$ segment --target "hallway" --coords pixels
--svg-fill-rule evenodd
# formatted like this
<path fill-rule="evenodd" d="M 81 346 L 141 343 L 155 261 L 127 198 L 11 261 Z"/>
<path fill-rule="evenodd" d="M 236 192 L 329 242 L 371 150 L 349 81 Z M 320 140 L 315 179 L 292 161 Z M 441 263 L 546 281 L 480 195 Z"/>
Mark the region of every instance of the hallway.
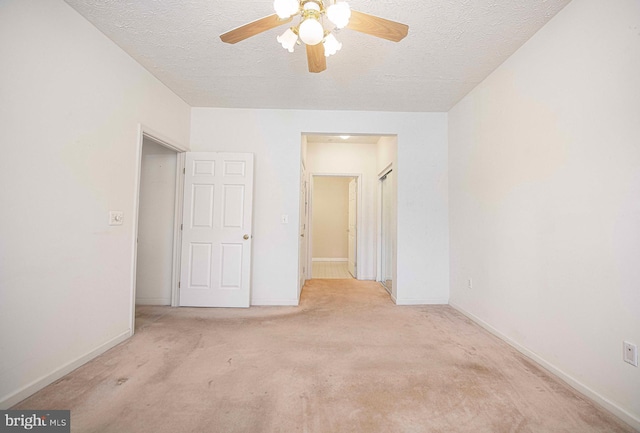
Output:
<path fill-rule="evenodd" d="M 312 279 L 352 279 L 353 277 L 348 270 L 348 263 L 345 261 L 314 261 L 312 267 Z"/>

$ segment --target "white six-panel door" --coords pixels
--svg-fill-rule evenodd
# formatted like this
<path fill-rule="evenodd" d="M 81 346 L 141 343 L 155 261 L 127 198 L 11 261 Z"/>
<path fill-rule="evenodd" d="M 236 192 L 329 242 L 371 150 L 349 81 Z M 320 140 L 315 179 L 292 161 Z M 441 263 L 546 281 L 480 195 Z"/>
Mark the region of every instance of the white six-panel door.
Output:
<path fill-rule="evenodd" d="M 253 172 L 253 154 L 200 152 L 186 152 L 183 218 L 181 270 L 179 305 L 205 307 L 248 307 L 250 303 L 250 278 Z"/>

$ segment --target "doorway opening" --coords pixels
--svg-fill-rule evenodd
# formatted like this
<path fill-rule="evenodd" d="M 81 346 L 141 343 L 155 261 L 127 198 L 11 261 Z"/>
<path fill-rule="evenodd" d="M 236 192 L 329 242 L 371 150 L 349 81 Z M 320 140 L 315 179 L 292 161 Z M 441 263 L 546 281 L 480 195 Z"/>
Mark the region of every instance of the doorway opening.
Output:
<path fill-rule="evenodd" d="M 300 205 L 300 231 L 299 260 L 300 292 L 306 280 L 313 278 L 354 278 L 360 280 L 372 280 L 382 282 L 383 271 L 381 262 L 383 241 L 380 178 L 392 168 L 397 174 L 397 135 L 351 135 L 303 134 L 301 140 Z M 395 288 L 391 282 L 396 280 L 396 250 L 385 248 L 386 258 L 384 271 L 389 273 L 390 295 L 395 300 Z M 385 202 L 388 206 L 385 214 L 395 221 L 396 205 L 396 186 L 394 181 Z M 325 214 L 325 219 L 334 220 L 332 225 L 336 235 L 330 236 L 321 228 L 317 228 L 318 213 Z M 396 229 L 393 223 L 391 231 L 385 229 L 386 241 L 395 243 Z M 349 202 L 354 209 L 349 217 Z M 323 204 L 332 200 L 334 204 Z M 348 197 L 351 189 L 351 202 Z"/>
<path fill-rule="evenodd" d="M 145 136 L 142 144 L 140 175 L 138 217 L 136 282 L 136 305 L 171 305 L 176 194 L 176 173 L 178 169 L 177 152 Z"/>
<path fill-rule="evenodd" d="M 357 278 L 357 218 L 358 176 L 322 175 L 313 175 L 311 225 L 312 231 L 311 235 L 312 241 L 311 253 L 312 267 L 312 279 L 318 278 L 343 279 Z"/>
<path fill-rule="evenodd" d="M 182 216 L 183 179 L 181 175 L 186 149 L 168 140 L 162 139 L 159 134 L 141 125 L 139 135 L 137 159 L 138 173 L 136 183 L 135 221 L 132 294 L 131 301 L 131 331 L 135 333 L 135 305 L 166 305 L 177 306 L 180 260 L 180 224 Z"/>

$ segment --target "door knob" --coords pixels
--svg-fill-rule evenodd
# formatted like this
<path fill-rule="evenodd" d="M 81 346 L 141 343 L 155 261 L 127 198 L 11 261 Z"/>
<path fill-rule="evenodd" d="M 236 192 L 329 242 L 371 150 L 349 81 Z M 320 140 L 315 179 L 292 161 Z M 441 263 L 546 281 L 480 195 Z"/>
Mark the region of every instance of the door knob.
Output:
<path fill-rule="evenodd" d="M 249 235 L 247 234 L 246 233 L 243 237 L 244 240 L 248 240 L 249 239 Z"/>
<path fill-rule="evenodd" d="M 299 235 L 302 237 L 304 237 L 304 234 Z"/>

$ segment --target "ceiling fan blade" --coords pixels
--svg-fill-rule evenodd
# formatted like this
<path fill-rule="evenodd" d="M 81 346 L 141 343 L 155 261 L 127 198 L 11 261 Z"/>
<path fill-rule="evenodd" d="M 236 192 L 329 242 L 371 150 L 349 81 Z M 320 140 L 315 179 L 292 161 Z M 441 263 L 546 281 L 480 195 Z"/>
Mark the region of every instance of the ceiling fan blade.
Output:
<path fill-rule="evenodd" d="M 404 24 L 371 15 L 353 10 L 351 10 L 351 16 L 347 28 L 392 41 L 397 42 L 407 36 L 409 27 Z"/>
<path fill-rule="evenodd" d="M 321 43 L 314 45 L 306 45 L 307 56 L 309 72 L 318 73 L 326 70 L 326 59 L 324 51 L 324 45 Z"/>
<path fill-rule="evenodd" d="M 234 44 L 243 40 L 291 21 L 292 17 L 285 19 L 280 19 L 277 14 L 273 14 L 241 26 L 220 35 L 221 40 L 226 43 Z"/>

